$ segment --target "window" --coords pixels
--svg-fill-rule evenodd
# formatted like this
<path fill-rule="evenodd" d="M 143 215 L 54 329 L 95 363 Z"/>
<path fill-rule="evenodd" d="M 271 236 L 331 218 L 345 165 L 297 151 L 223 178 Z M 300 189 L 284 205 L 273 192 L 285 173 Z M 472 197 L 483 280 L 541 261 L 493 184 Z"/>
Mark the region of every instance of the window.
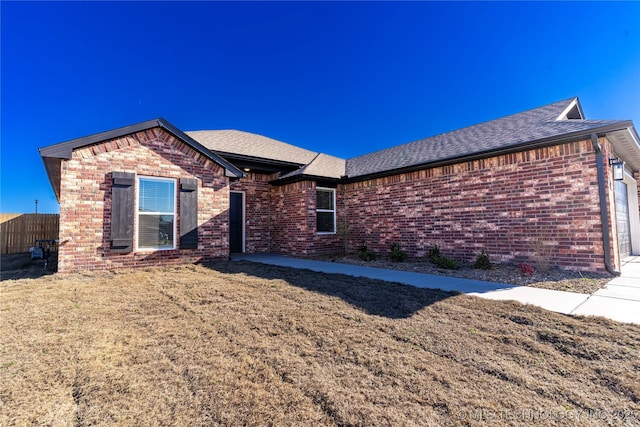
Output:
<path fill-rule="evenodd" d="M 176 203 L 175 180 L 169 179 L 145 177 L 139 177 L 138 184 L 138 249 L 175 249 Z"/>
<path fill-rule="evenodd" d="M 317 226 L 317 233 L 335 233 L 336 231 L 335 225 L 336 221 L 335 202 L 335 189 L 323 188 L 318 187 L 316 193 L 316 204 Z"/>

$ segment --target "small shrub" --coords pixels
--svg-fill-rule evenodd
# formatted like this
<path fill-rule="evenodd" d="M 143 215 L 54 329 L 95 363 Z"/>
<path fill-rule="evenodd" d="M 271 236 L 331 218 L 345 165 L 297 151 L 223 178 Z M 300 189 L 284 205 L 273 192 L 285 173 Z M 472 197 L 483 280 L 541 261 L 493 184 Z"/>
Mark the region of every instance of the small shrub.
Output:
<path fill-rule="evenodd" d="M 520 263 L 518 266 L 520 270 L 523 275 L 527 275 L 532 276 L 535 272 L 535 271 L 532 265 L 527 263 Z"/>
<path fill-rule="evenodd" d="M 439 267 L 452 270 L 457 270 L 460 266 L 459 262 L 455 259 L 447 257 L 443 255 L 438 255 L 431 258 L 433 263 Z"/>
<path fill-rule="evenodd" d="M 357 253 L 358 258 L 364 261 L 370 261 L 374 259 L 375 258 L 375 254 L 373 251 L 369 250 L 365 242 L 363 242 L 359 245 Z"/>
<path fill-rule="evenodd" d="M 529 243 L 530 249 L 533 254 L 533 259 L 537 270 L 544 273 L 548 272 L 551 268 L 553 258 L 553 254 L 556 243 L 553 238 L 552 234 L 548 231 L 533 231 Z"/>
<path fill-rule="evenodd" d="M 460 266 L 458 261 L 452 258 L 449 258 L 443 255 L 442 254 L 438 245 L 434 245 L 433 247 L 429 249 L 428 254 L 429 259 L 437 266 L 446 269 L 457 270 Z"/>
<path fill-rule="evenodd" d="M 477 269 L 481 269 L 488 270 L 492 268 L 492 264 L 491 264 L 489 256 L 485 251 L 484 248 L 476 257 L 475 261 L 473 265 L 473 268 Z"/>
<path fill-rule="evenodd" d="M 438 245 L 434 245 L 433 247 L 429 249 L 428 253 L 428 257 L 433 261 L 433 259 L 438 257 L 441 256 L 441 253 L 439 248 Z"/>
<path fill-rule="evenodd" d="M 397 262 L 401 262 L 405 260 L 406 258 L 406 253 L 403 251 L 398 243 L 392 243 L 390 249 L 389 256 L 392 261 Z"/>

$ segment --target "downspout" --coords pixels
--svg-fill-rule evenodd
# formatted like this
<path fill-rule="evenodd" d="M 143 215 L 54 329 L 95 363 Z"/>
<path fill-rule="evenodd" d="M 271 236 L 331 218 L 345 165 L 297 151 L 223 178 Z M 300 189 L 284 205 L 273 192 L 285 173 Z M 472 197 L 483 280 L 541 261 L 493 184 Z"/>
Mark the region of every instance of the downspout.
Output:
<path fill-rule="evenodd" d="M 615 276 L 619 276 L 620 272 L 616 271 L 610 263 L 611 257 L 608 211 L 606 201 L 606 184 L 604 170 L 604 163 L 602 149 L 596 134 L 591 134 L 591 141 L 596 154 L 600 207 L 600 211 L 602 228 L 602 233 L 604 257 L 604 262 L 606 270 L 611 274 Z"/>
<path fill-rule="evenodd" d="M 267 231 L 267 236 L 268 242 L 267 249 L 267 253 L 272 254 L 272 218 L 273 198 L 272 196 L 273 186 L 267 183 L 268 193 L 268 203 L 267 226 L 268 224 Z"/>

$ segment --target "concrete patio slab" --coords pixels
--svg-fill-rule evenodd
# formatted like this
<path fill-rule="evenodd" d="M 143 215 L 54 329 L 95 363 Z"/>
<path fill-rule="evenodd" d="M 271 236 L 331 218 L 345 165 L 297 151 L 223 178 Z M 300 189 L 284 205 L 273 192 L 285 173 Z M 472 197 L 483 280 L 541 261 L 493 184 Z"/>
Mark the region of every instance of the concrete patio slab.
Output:
<path fill-rule="evenodd" d="M 631 256 L 622 260 L 622 276 L 625 277 L 636 278 L 640 279 L 640 256 Z"/>
<path fill-rule="evenodd" d="M 640 264 L 635 264 L 631 265 L 623 266 L 623 277 L 632 279 L 636 279 L 640 280 Z"/>
<path fill-rule="evenodd" d="M 640 289 L 640 278 L 637 278 L 625 276 L 621 276 L 611 280 L 608 284 L 619 286 L 625 286 L 632 287 Z"/>
<path fill-rule="evenodd" d="M 593 296 L 607 297 L 612 298 L 617 298 L 634 301 L 640 302 L 640 287 L 624 286 L 619 286 L 608 284 L 604 287 L 596 291 Z"/>
<path fill-rule="evenodd" d="M 600 316 L 622 322 L 640 324 L 640 302 L 631 300 L 593 295 L 583 304 L 576 309 L 572 314 L 578 315 L 595 316 Z"/>

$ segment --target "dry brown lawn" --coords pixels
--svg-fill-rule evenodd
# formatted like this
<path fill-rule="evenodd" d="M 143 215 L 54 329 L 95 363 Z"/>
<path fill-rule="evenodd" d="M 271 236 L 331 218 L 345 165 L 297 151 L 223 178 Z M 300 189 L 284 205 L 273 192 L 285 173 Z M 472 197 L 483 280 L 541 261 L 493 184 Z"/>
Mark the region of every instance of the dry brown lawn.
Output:
<path fill-rule="evenodd" d="M 640 327 L 601 319 L 569 317 L 513 302 L 500 302 L 352 277 L 323 274 L 256 264 L 224 262 L 207 266 L 186 266 L 66 275 L 55 274 L 33 279 L 8 279 L 0 282 L 0 425 L 102 425 L 179 426 L 276 425 L 410 426 L 415 425 L 640 425 Z"/>

